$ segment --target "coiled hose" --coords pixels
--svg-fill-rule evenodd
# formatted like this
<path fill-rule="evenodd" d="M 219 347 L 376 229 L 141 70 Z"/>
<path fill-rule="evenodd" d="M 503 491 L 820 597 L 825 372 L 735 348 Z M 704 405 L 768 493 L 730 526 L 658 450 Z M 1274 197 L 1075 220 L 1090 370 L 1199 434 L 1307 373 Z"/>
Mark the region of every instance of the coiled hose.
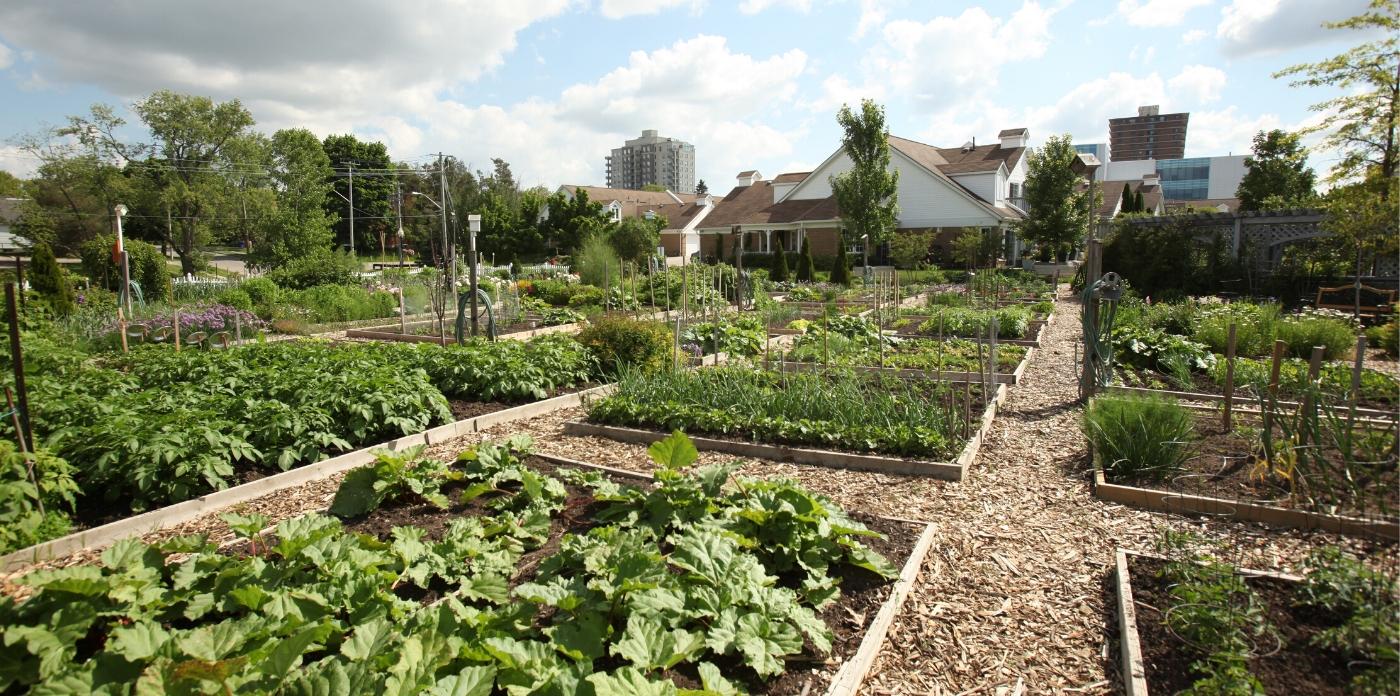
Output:
<path fill-rule="evenodd" d="M 455 342 L 460 345 L 464 342 L 465 327 L 467 320 L 465 313 L 470 306 L 471 291 L 465 291 L 458 294 L 458 310 L 455 325 Z M 498 338 L 491 297 L 483 290 L 479 288 L 475 291 L 479 301 L 485 306 L 487 313 L 487 323 L 486 334 L 491 341 Z"/>
<path fill-rule="evenodd" d="M 1109 272 L 1093 284 L 1086 286 L 1081 295 L 1082 307 L 1081 320 L 1084 344 L 1087 358 L 1094 366 L 1096 386 L 1105 388 L 1111 382 L 1113 361 L 1112 334 L 1118 302 L 1121 297 L 1124 283 L 1121 277 L 1114 272 Z M 1093 299 L 1097 296 L 1100 301 L 1096 316 L 1093 310 Z"/>

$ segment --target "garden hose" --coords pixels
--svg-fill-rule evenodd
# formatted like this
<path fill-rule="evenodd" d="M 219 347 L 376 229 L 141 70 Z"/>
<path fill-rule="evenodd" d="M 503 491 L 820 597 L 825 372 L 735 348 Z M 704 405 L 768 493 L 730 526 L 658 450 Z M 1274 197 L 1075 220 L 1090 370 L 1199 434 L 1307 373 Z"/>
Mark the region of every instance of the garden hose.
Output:
<path fill-rule="evenodd" d="M 1081 297 L 1082 305 L 1082 328 L 1086 357 L 1095 367 L 1095 380 L 1098 387 L 1107 387 L 1111 380 L 1113 359 L 1112 333 L 1117 307 L 1124 288 L 1124 280 L 1114 272 L 1109 272 L 1093 284 L 1085 287 Z M 1096 317 L 1091 309 L 1095 296 L 1100 300 Z"/>
<path fill-rule="evenodd" d="M 455 339 L 457 344 L 463 344 L 466 320 L 465 313 L 470 305 L 469 301 L 471 296 L 469 292 L 463 292 L 458 294 L 458 310 L 455 325 Z M 486 333 L 489 339 L 493 341 L 497 339 L 497 329 L 494 319 L 494 315 L 491 298 L 484 290 L 477 288 L 476 293 L 478 298 L 485 306 L 487 314 L 487 326 Z"/>

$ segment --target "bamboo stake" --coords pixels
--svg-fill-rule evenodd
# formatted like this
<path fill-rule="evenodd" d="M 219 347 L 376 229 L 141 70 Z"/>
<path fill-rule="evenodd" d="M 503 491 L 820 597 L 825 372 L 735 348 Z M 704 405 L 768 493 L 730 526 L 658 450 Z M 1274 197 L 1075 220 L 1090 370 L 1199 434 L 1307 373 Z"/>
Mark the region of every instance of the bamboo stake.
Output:
<path fill-rule="evenodd" d="M 406 306 L 404 296 L 403 288 L 401 287 L 398 294 L 398 301 L 400 312 L 400 334 L 407 334 L 406 325 Z"/>
<path fill-rule="evenodd" d="M 180 312 L 178 308 L 176 308 L 173 315 L 174 341 L 174 347 L 176 352 L 179 352 L 181 347 L 180 316 Z"/>
<path fill-rule="evenodd" d="M 1355 414 L 1358 405 L 1365 354 L 1367 343 L 1367 338 L 1364 333 L 1358 335 L 1355 350 L 1355 358 L 1348 401 L 1349 408 L 1348 419 L 1348 434 L 1354 426 Z"/>
<path fill-rule="evenodd" d="M 963 421 L 964 425 L 963 432 L 963 437 L 968 437 L 970 434 L 971 412 L 970 401 L 972 394 L 971 395 L 970 383 L 965 380 L 963 382 L 963 397 L 962 401 L 963 411 Z"/>
<path fill-rule="evenodd" d="M 823 308 L 823 346 L 824 356 L 823 361 L 825 366 L 829 367 L 830 363 L 829 342 L 829 310 L 825 305 Z"/>
<path fill-rule="evenodd" d="M 1237 323 L 1231 322 L 1228 328 L 1226 359 L 1226 372 L 1224 390 L 1223 428 L 1226 433 L 1230 432 L 1232 428 L 1232 418 L 1234 387 L 1234 374 L 1237 345 Z"/>

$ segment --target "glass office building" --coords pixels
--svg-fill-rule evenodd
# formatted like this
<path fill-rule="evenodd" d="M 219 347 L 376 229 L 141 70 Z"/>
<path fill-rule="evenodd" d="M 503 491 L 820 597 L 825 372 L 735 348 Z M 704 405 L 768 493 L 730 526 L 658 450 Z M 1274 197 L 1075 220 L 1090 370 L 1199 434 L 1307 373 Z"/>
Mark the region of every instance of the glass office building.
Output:
<path fill-rule="evenodd" d="M 1188 158 L 1186 159 L 1160 160 L 1156 161 L 1156 170 L 1159 175 L 1165 198 L 1176 200 L 1199 200 L 1209 198 L 1211 163 L 1210 158 Z"/>

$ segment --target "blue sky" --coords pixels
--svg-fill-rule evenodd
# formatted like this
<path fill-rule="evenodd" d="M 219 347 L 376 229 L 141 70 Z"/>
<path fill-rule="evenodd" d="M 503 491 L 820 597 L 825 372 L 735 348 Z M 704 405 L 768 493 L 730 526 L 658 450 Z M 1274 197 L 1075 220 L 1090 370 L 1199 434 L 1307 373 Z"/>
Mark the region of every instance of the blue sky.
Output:
<path fill-rule="evenodd" d="M 459 2 L 323 0 L 192 3 L 181 0 L 56 3 L 45 0 L 6 0 L 0 14 L 0 167 L 24 174 L 34 165 L 11 140 L 103 101 L 122 107 L 161 87 L 244 101 L 263 130 L 305 126 L 320 135 L 347 131 L 386 142 L 397 159 L 416 161 L 439 149 L 484 169 L 492 156 L 507 159 L 525 184 L 602 183 L 607 152 L 647 127 L 696 144 L 698 174 L 717 192 L 727 191 L 739 170 L 757 168 L 767 176 L 813 168 L 835 149 L 839 135 L 833 116 L 841 104 L 869 96 L 885 104 L 893 133 L 943 146 L 994 139 L 1000 129 L 1027 126 L 1036 145 L 1051 133 L 1070 133 L 1076 142 L 1106 141 L 1108 117 L 1133 115 L 1140 104 L 1160 104 L 1164 112 L 1191 111 L 1187 156 L 1245 153 L 1257 129 L 1298 127 L 1317 119 L 1306 107 L 1333 95 L 1325 90 L 1292 88 L 1270 74 L 1288 65 L 1332 55 L 1364 38 L 1319 26 L 1363 11 L 1365 0 L 1154 0 L 960 3 L 905 0 L 476 0 Z M 1323 172 L 1335 154 L 1316 151 L 1312 162 Z"/>

